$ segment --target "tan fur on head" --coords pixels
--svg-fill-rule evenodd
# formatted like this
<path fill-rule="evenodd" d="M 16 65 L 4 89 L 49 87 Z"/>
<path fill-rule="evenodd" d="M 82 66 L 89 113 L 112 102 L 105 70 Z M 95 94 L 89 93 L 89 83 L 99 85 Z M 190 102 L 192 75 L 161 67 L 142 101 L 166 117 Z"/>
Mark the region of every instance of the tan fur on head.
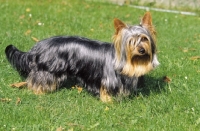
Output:
<path fill-rule="evenodd" d="M 112 38 L 113 40 L 114 46 L 115 44 L 115 49 L 118 61 L 119 60 L 121 59 L 120 53 L 121 51 L 121 43 L 122 39 L 121 41 L 122 37 L 121 38 L 122 34 L 122 29 L 127 27 L 127 25 L 125 24 L 120 20 L 116 18 L 115 17 L 114 22 L 115 33 Z"/>
<path fill-rule="evenodd" d="M 143 75 L 147 73 L 153 69 L 153 67 L 151 63 L 150 58 L 147 56 L 135 56 L 132 61 L 126 63 L 122 71 L 122 74 L 125 74 L 131 77 L 134 76 L 138 77 Z"/>
<path fill-rule="evenodd" d="M 149 41 L 144 41 L 146 42 L 141 42 L 142 44 L 142 48 L 144 48 L 146 52 L 146 55 L 142 55 L 137 51 L 141 48 L 140 46 L 136 46 L 130 45 L 127 44 L 126 51 L 127 61 L 122 71 L 122 73 L 127 75 L 131 77 L 134 76 L 138 77 L 143 75 L 147 73 L 151 70 L 153 69 L 153 67 L 151 63 L 152 59 L 151 47 Z M 135 41 L 134 39 L 133 41 Z"/>
<path fill-rule="evenodd" d="M 116 18 L 114 20 L 114 26 L 116 33 L 115 31 L 116 36 L 119 32 L 120 31 L 122 31 L 120 30 L 124 28 L 127 27 L 126 24 L 125 24 L 120 20 Z"/>
<path fill-rule="evenodd" d="M 123 74 L 127 75 L 131 77 L 134 76 L 138 77 L 143 75 L 147 73 L 155 67 L 152 63 L 154 55 L 151 53 L 155 53 L 155 46 L 156 32 L 153 26 L 152 22 L 152 18 L 150 12 L 146 12 L 142 19 L 141 18 L 141 22 L 139 26 L 128 26 L 118 19 L 114 19 L 115 35 L 114 33 L 113 40 L 116 53 L 116 68 L 120 70 L 122 74 Z M 140 52 L 140 49 L 145 51 L 144 54 Z"/>
<path fill-rule="evenodd" d="M 141 24 L 140 22 L 141 25 L 149 30 L 154 40 L 155 42 L 156 40 L 156 32 L 154 27 L 152 23 L 152 19 L 151 14 L 150 12 L 146 12 L 141 20 Z"/>

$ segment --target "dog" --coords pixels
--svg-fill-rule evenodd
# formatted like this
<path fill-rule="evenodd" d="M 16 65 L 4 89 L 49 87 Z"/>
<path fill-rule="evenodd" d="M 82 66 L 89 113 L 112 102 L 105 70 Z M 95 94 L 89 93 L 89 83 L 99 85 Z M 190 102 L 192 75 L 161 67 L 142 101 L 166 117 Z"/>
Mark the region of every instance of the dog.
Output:
<path fill-rule="evenodd" d="M 86 90 L 99 97 L 102 102 L 111 102 L 113 96 L 127 96 L 136 90 L 141 77 L 159 65 L 157 57 L 156 40 L 156 32 L 152 23 L 152 18 L 150 12 L 146 12 L 142 18 L 140 24 L 132 26 L 133 25 L 128 25 L 116 18 L 114 20 L 114 24 L 115 32 L 113 36 L 113 43 L 103 42 L 96 40 L 91 40 L 87 38 L 76 36 L 56 36 L 39 41 L 29 52 L 22 52 L 12 45 L 6 46 L 5 53 L 8 60 L 14 68 L 18 71 L 20 75 L 26 78 L 27 87 L 32 90 L 37 94 L 52 92 L 62 87 L 68 78 L 73 78 L 78 80 L 82 83 Z"/>

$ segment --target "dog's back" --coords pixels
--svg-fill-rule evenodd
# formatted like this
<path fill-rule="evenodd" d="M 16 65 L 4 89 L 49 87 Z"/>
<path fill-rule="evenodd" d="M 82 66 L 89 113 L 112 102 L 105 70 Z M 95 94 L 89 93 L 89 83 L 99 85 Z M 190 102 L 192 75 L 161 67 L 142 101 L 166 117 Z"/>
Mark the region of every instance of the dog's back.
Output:
<path fill-rule="evenodd" d="M 90 40 L 86 38 L 73 36 L 59 36 L 55 37 L 52 37 L 48 39 L 43 40 L 37 43 L 36 44 L 29 52 L 23 52 L 19 50 L 14 46 L 12 45 L 8 45 L 5 50 L 5 53 L 8 60 L 11 64 L 19 73 L 25 77 L 30 73 L 31 69 L 36 63 L 39 69 L 42 70 L 46 70 L 48 67 L 49 69 L 48 71 L 54 72 L 55 71 L 63 71 L 64 65 L 61 64 L 62 60 L 65 65 L 67 60 L 69 64 L 75 64 L 75 60 L 81 60 L 81 62 L 86 62 L 86 60 L 105 59 L 103 57 L 107 51 L 108 49 L 111 54 L 110 49 L 112 45 L 107 43 L 102 42 L 93 40 Z M 81 64 L 77 63 L 76 67 L 77 65 L 81 66 Z M 74 70 L 76 69 L 72 69 L 70 70 Z M 101 50 L 103 51 L 98 51 Z"/>
<path fill-rule="evenodd" d="M 101 79 L 107 75 L 109 68 L 114 74 L 114 54 L 115 54 L 113 45 L 109 43 L 92 40 L 83 37 L 69 36 L 55 36 L 57 37 L 52 37 L 38 42 L 29 52 L 24 52 L 20 51 L 12 45 L 7 46 L 5 51 L 8 61 L 16 68 L 19 73 L 25 77 L 27 77 L 28 86 L 30 89 L 44 87 L 43 89 L 38 89 L 41 90 L 36 92 L 50 92 L 54 90 L 64 83 L 68 77 L 76 77 L 82 81 L 86 84 L 89 91 L 95 93 L 93 94 L 98 94 L 100 91 L 95 88 L 99 88 L 101 84 Z"/>

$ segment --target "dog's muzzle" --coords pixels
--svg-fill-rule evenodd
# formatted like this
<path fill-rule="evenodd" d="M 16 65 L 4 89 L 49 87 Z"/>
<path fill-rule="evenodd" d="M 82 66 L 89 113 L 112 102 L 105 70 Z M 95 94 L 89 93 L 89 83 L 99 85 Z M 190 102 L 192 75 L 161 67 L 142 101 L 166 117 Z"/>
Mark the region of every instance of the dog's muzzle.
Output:
<path fill-rule="evenodd" d="M 142 47 L 141 46 L 138 50 L 138 52 L 142 55 L 144 55 L 146 52 L 144 48 Z"/>

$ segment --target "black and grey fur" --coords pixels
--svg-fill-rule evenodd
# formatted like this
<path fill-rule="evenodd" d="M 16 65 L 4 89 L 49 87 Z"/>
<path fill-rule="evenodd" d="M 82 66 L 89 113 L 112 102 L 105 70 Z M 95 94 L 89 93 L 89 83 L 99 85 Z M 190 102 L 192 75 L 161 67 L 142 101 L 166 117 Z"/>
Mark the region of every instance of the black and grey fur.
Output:
<path fill-rule="evenodd" d="M 119 65 L 122 66 L 119 61 L 117 57 L 116 44 L 98 41 L 76 36 L 56 36 L 38 42 L 30 51 L 26 52 L 19 51 L 17 48 L 12 45 L 7 46 L 5 50 L 6 55 L 8 60 L 16 69 L 22 76 L 26 78 L 28 88 L 32 90 L 36 93 L 51 92 L 61 87 L 66 82 L 69 77 L 78 79 L 88 91 L 95 95 L 106 95 L 111 95 L 130 94 L 133 90 L 137 88 L 138 80 L 143 74 L 140 76 L 132 74 L 131 76 L 128 74 L 123 72 L 121 68 L 119 70 Z M 119 19 L 115 19 L 115 25 L 116 32 L 125 31 L 125 34 L 121 33 L 122 37 L 127 39 L 131 39 L 133 41 L 128 43 L 126 39 L 120 42 L 119 43 L 121 47 L 127 48 L 127 44 L 131 44 L 136 47 L 133 52 L 137 52 L 138 55 L 129 55 L 131 60 L 137 57 L 143 59 L 142 55 L 143 56 L 152 56 L 152 58 L 148 59 L 153 68 L 155 68 L 158 64 L 156 53 L 156 47 L 155 42 L 152 37 L 150 31 L 144 26 L 142 24 L 138 26 L 127 26 L 122 29 L 117 27 L 120 22 L 116 22 Z M 126 49 L 121 49 L 120 53 L 121 52 L 125 52 L 121 56 L 124 57 L 123 62 L 126 63 L 127 56 Z M 151 49 L 146 48 L 142 45 L 146 40 Z M 137 42 L 134 42 L 131 37 L 137 37 Z M 137 36 L 134 34 L 137 30 Z M 145 36 L 145 41 L 142 41 Z M 114 35 L 118 35 L 117 33 Z"/>

